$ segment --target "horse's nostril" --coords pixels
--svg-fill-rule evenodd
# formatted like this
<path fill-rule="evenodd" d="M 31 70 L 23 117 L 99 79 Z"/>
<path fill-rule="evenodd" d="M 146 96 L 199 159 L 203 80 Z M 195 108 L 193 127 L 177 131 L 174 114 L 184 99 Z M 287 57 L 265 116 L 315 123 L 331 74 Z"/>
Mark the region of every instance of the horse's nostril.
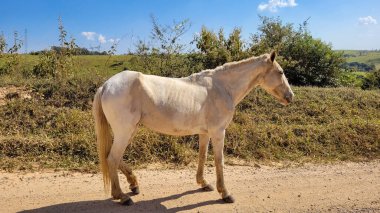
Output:
<path fill-rule="evenodd" d="M 291 93 L 290 93 L 286 95 L 285 98 L 288 102 L 291 102 L 293 98 L 293 94 Z"/>

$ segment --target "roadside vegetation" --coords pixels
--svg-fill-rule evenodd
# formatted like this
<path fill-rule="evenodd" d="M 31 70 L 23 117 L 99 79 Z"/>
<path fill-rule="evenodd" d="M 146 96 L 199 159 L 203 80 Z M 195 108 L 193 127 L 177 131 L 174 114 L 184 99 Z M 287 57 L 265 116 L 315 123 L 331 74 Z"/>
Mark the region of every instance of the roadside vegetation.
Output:
<path fill-rule="evenodd" d="M 330 45 L 312 37 L 305 22 L 297 27 L 291 24 L 284 24 L 278 19 L 261 17 L 262 22 L 256 34 L 252 34 L 250 41 L 242 41 L 240 28 L 236 28 L 227 35 L 222 28 L 215 32 L 204 26 L 192 43 L 196 49 L 186 53 L 185 48 L 192 45 L 180 43 L 180 39 L 190 26 L 189 20 L 174 22 L 172 26 L 161 25 L 156 18 L 152 16 L 152 42 L 139 41 L 136 45 L 136 51 L 126 55 L 114 55 L 118 44 L 114 44 L 108 51 L 83 55 L 87 51 L 77 46 L 74 38 L 69 38 L 61 20 L 59 22 L 60 46 L 33 54 L 17 54 L 22 44 L 17 42 L 8 49 L 4 37 L 0 38 L 0 169 L 11 170 L 33 170 L 47 168 L 60 168 L 93 171 L 97 170 L 97 158 L 91 106 L 96 89 L 108 78 L 114 74 L 126 69 L 141 71 L 145 73 L 173 77 L 186 76 L 204 69 L 216 67 L 225 63 L 276 50 L 280 54 L 279 62 L 283 67 L 296 95 L 295 101 L 287 107 L 282 106 L 260 89 L 251 92 L 238 107 L 233 121 L 227 131 L 225 146 L 227 163 L 241 160 L 245 162 L 264 161 L 277 161 L 314 162 L 344 160 L 365 160 L 378 159 L 380 155 L 380 69 L 363 72 L 345 66 L 348 60 L 345 52 L 333 51 Z M 141 127 L 125 154 L 126 161 L 137 167 L 154 161 L 178 165 L 187 165 L 195 162 L 198 148 L 198 136 L 176 137 L 162 135 Z M 16 87 L 15 92 L 9 92 L 9 87 Z"/>

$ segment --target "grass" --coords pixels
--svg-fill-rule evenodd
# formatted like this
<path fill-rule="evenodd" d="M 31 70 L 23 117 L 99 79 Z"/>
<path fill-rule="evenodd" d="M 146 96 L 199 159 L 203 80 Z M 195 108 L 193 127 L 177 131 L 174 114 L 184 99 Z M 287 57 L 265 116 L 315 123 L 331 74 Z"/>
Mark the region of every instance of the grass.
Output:
<path fill-rule="evenodd" d="M 347 62 L 357 62 L 369 64 L 374 64 L 376 67 L 376 69 L 380 69 L 380 51 L 368 51 L 350 50 L 343 50 L 344 54 L 349 54 L 353 56 L 347 58 Z"/>
<path fill-rule="evenodd" d="M 380 94 L 378 90 L 365 91 L 354 88 L 330 88 L 294 87 L 295 101 L 287 107 L 282 106 L 260 89 L 253 91 L 239 104 L 233 120 L 227 131 L 225 146 L 225 152 L 227 159 L 239 159 L 245 162 L 256 161 L 293 161 L 297 162 L 308 161 L 312 162 L 375 159 L 380 158 Z M 0 76 L 1 86 L 12 85 L 24 86 L 32 90 L 32 99 L 15 98 L 7 101 L 6 105 L 0 106 L 0 169 L 9 170 L 35 170 L 49 168 L 53 169 L 60 168 L 87 171 L 96 171 L 98 162 L 96 151 L 94 130 L 91 112 L 91 101 L 97 87 L 110 76 L 126 68 L 132 67 L 129 56 L 116 56 L 109 59 L 108 56 L 77 56 L 76 67 L 70 79 L 63 84 L 58 84 L 52 79 L 25 78 L 19 73 Z M 135 166 L 158 162 L 179 165 L 187 165 L 197 162 L 198 136 L 174 137 L 158 134 L 141 126 L 132 143 L 123 157 L 127 162 Z M 22 56 L 27 63 L 21 67 L 32 67 L 36 60 L 36 56 Z M 213 159 L 211 154 L 209 160 Z"/>

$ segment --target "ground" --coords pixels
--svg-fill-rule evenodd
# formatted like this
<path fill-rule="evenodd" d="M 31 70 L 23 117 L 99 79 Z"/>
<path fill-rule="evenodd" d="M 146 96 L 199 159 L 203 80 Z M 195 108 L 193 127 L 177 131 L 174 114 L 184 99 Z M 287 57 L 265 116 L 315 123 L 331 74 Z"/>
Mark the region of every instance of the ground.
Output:
<path fill-rule="evenodd" d="M 225 204 L 221 202 L 217 192 L 206 192 L 200 191 L 195 183 L 195 168 L 171 170 L 155 169 L 150 168 L 136 171 L 140 184 L 140 194 L 133 197 L 135 204 L 131 206 L 123 206 L 112 200 L 104 193 L 100 174 L 87 174 L 61 171 L 57 172 L 12 173 L 0 172 L 0 212 L 15 212 L 25 210 L 29 212 L 119 212 L 127 210 L 131 212 L 176 212 L 180 211 L 197 212 L 335 212 L 380 212 L 380 161 L 361 163 L 343 163 L 332 165 L 307 165 L 300 167 L 288 167 L 284 168 L 261 166 L 226 166 L 225 173 L 226 184 L 236 199 L 235 204 Z M 207 168 L 206 177 L 211 183 L 215 185 L 215 175 L 214 168 Z M 122 186 L 126 186 L 126 179 L 121 177 Z"/>

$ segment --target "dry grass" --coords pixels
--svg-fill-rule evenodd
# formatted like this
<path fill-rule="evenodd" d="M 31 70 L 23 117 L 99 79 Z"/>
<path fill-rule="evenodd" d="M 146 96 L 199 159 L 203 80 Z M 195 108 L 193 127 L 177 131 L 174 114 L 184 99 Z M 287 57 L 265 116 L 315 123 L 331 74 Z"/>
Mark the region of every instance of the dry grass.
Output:
<path fill-rule="evenodd" d="M 228 162 L 273 161 L 314 162 L 344 160 L 367 160 L 380 158 L 380 90 L 365 91 L 352 88 L 329 88 L 295 87 L 296 100 L 290 105 L 284 108 L 262 90 L 253 91 L 239 104 L 233 121 L 227 130 L 225 149 Z M 33 170 L 48 168 L 60 168 L 96 171 L 98 161 L 96 152 L 93 119 L 91 115 L 91 102 L 96 89 L 109 76 L 124 69 L 133 67 L 131 56 L 114 56 L 110 59 L 106 56 L 79 56 L 75 58 L 76 64 L 73 75 L 63 83 L 50 78 L 23 77 L 23 72 L 32 68 L 39 57 L 24 55 L 21 58 L 23 71 L 0 76 L 0 85 L 2 89 L 0 112 L 0 169 L 12 170 L 19 169 Z M 158 134 L 141 127 L 124 156 L 125 160 L 135 166 L 160 162 L 173 165 L 188 165 L 196 162 L 199 136 L 173 137 Z M 15 94 L 26 90 L 29 98 L 23 98 L 23 94 Z M 208 160 L 212 160 L 211 154 Z M 8 90 L 3 88 L 13 88 Z"/>
<path fill-rule="evenodd" d="M 358 160 L 380 158 L 380 95 L 379 91 L 363 91 L 359 89 L 295 87 L 296 101 L 287 107 L 282 106 L 261 90 L 254 91 L 239 105 L 234 119 L 227 131 L 227 136 L 225 146 L 225 154 L 230 158 L 237 158 L 246 161 L 266 160 L 275 161 L 289 160 L 294 161 L 313 161 Z M 50 83 L 36 83 L 33 88 L 32 99 L 10 99 L 6 105 L 0 106 L 0 161 L 1 169 L 11 170 L 18 169 L 34 170 L 44 168 L 62 168 L 92 171 L 96 170 L 98 161 L 96 153 L 93 121 L 90 110 L 91 99 L 99 79 L 94 81 L 86 80 L 73 80 L 65 86 L 60 86 Z M 178 137 L 171 137 L 155 133 L 142 127 L 134 138 L 133 143 L 127 150 L 124 157 L 126 161 L 136 166 L 154 162 L 173 163 L 177 165 L 187 165 L 196 161 L 198 136 Z"/>

